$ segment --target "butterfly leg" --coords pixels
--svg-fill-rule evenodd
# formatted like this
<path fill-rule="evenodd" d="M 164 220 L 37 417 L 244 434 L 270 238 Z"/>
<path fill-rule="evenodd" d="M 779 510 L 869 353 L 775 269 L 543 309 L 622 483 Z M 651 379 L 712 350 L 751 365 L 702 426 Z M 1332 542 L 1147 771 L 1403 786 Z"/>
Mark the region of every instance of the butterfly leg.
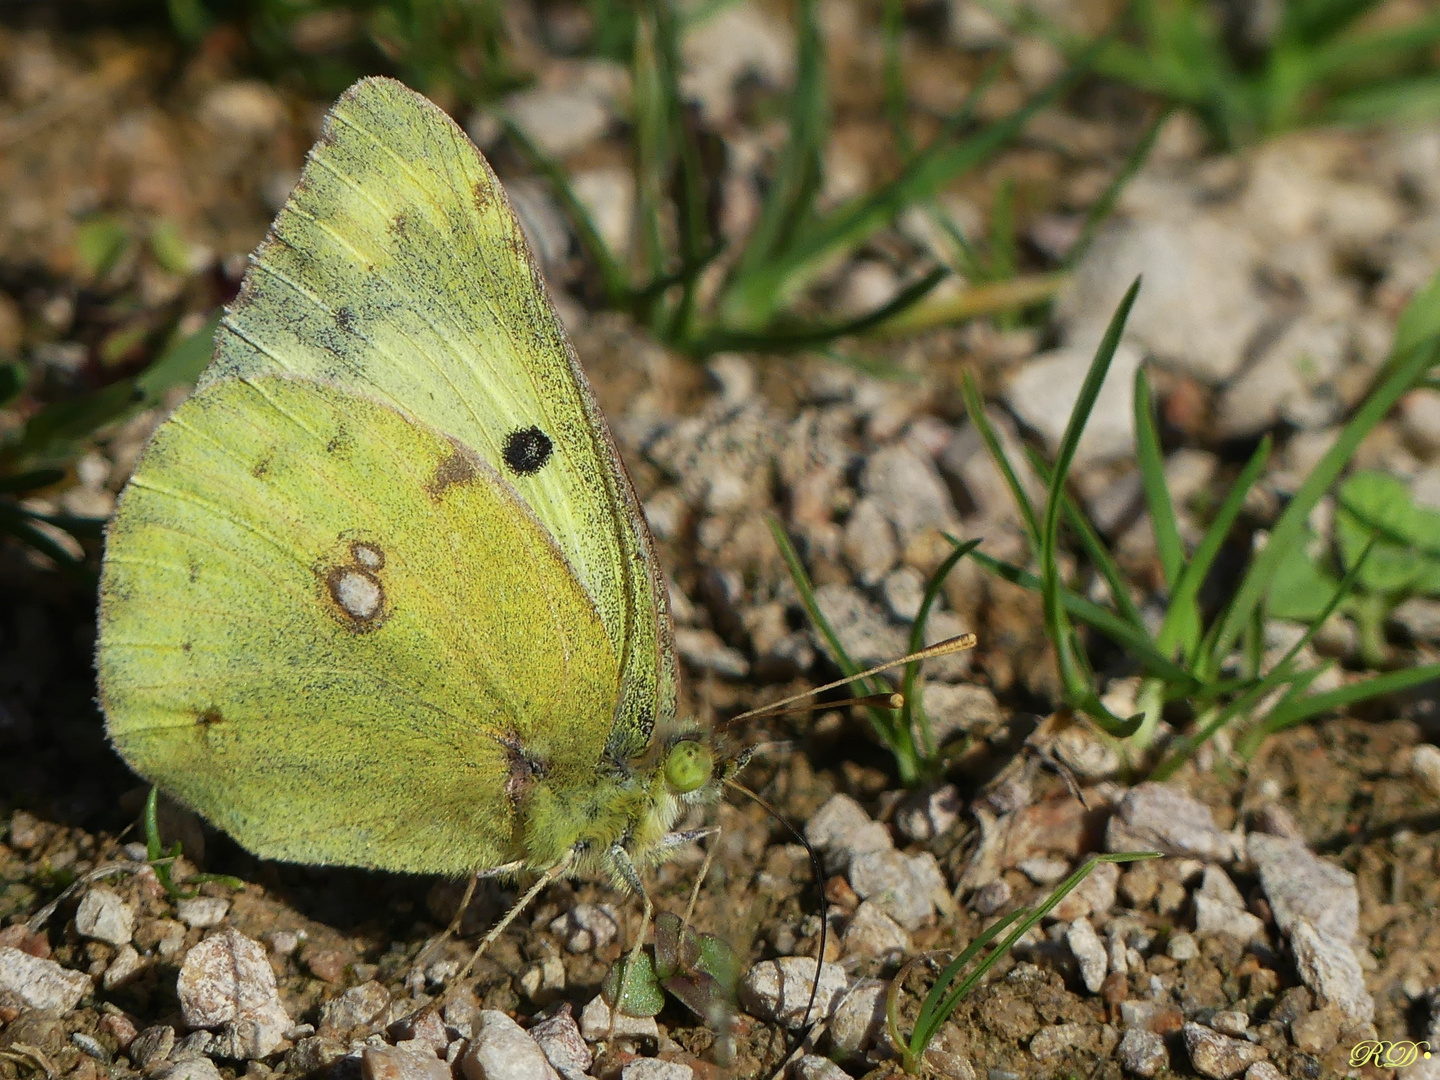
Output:
<path fill-rule="evenodd" d="M 477 885 L 480 880 L 513 875 L 524 869 L 524 863 L 518 861 L 475 872 L 469 879 L 454 916 L 444 931 L 424 948 L 414 964 L 412 970 L 422 972 L 427 968 L 430 959 L 453 937 L 457 935 L 467 909 L 474 895 Z"/>
<path fill-rule="evenodd" d="M 547 886 L 565 873 L 574 861 L 576 853 L 573 849 L 546 871 L 516 902 L 510 909 L 482 939 L 461 971 L 451 983 L 452 987 L 457 986 L 465 979 L 474 965 L 489 947 Z M 487 872 L 486 876 L 494 876 L 506 870 L 503 866 L 492 872 Z M 522 868 L 520 864 L 508 864 L 514 869 Z"/>

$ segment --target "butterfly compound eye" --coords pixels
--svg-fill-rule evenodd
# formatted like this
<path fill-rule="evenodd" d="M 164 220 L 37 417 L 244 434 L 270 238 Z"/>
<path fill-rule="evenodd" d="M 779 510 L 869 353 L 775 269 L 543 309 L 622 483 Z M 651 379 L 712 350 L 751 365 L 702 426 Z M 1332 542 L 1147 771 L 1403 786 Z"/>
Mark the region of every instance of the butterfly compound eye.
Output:
<path fill-rule="evenodd" d="M 677 793 L 684 794 L 697 790 L 709 781 L 713 774 L 713 754 L 707 746 L 692 740 L 684 740 L 674 744 L 667 757 L 664 770 L 667 783 Z"/>

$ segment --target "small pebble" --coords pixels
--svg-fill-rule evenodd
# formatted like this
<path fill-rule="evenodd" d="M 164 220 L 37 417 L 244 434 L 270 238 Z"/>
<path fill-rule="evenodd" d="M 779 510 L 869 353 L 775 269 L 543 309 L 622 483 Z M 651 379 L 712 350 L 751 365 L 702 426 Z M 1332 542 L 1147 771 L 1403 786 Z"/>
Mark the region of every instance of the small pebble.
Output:
<path fill-rule="evenodd" d="M 155 1062 L 163 1060 L 168 1057 L 176 1042 L 176 1034 L 173 1027 L 166 1025 L 147 1027 L 138 1034 L 128 1050 L 133 1065 L 143 1069 Z"/>
<path fill-rule="evenodd" d="M 627 1063 L 621 1070 L 621 1080 L 692 1080 L 695 1072 L 690 1066 L 682 1063 L 666 1061 L 656 1058 L 639 1058 Z"/>
<path fill-rule="evenodd" d="M 325 1031 L 343 1035 L 374 1020 L 390 1002 L 390 992 L 378 982 L 370 981 L 348 989 L 337 997 L 320 1005 L 320 1028 Z"/>
<path fill-rule="evenodd" d="M 1182 1027 L 1183 1038 L 1193 1066 L 1203 1076 L 1223 1080 L 1240 1075 L 1253 1063 L 1268 1056 L 1266 1050 L 1249 1042 L 1228 1037 L 1200 1024 L 1189 1022 Z"/>
<path fill-rule="evenodd" d="M 830 1059 L 811 1054 L 802 1057 L 791 1065 L 788 1075 L 791 1080 L 852 1080 L 849 1074 Z"/>
<path fill-rule="evenodd" d="M 926 841 L 947 832 L 958 820 L 963 807 L 963 801 L 957 788 L 952 785 L 945 785 L 932 791 L 918 793 L 901 804 L 894 816 L 896 827 L 902 835 L 913 841 Z"/>
<path fill-rule="evenodd" d="M 1112 863 L 1102 863 L 1095 866 L 1089 875 L 1057 904 L 1051 913 L 1055 919 L 1065 922 L 1087 915 L 1102 915 L 1108 912 L 1115 904 L 1121 867 Z"/>
<path fill-rule="evenodd" d="M 1227 1010 L 1214 1013 L 1209 1022 L 1209 1026 L 1224 1034 L 1240 1037 L 1245 1035 L 1249 1027 L 1249 1017 L 1245 1012 L 1236 1010 Z"/>
<path fill-rule="evenodd" d="M 364 1080 L 451 1080 L 451 1068 L 428 1048 L 416 1048 L 410 1044 L 402 1046 L 367 1046 L 360 1054 L 361 1074 Z"/>
<path fill-rule="evenodd" d="M 1267 1061 L 1253 1063 L 1246 1071 L 1244 1075 L 1244 1080 L 1285 1080 L 1278 1067 Z"/>
<path fill-rule="evenodd" d="M 1051 886 L 1063 879 L 1070 871 L 1070 864 L 1065 860 L 1051 856 L 1036 856 L 1020 862 L 1016 867 L 1036 884 L 1043 886 Z"/>
<path fill-rule="evenodd" d="M 528 999 L 535 1001 L 563 991 L 565 987 L 565 971 L 563 961 L 557 956 L 551 955 L 538 962 L 530 964 L 522 973 L 519 980 L 522 991 Z"/>
<path fill-rule="evenodd" d="M 1107 952 L 1104 944 L 1088 918 L 1081 917 L 1071 922 L 1066 934 L 1066 941 L 1078 964 L 1082 982 L 1091 993 L 1098 993 L 1108 970 Z"/>
<path fill-rule="evenodd" d="M 603 949 L 615 939 L 619 932 L 618 919 L 615 910 L 608 905 L 580 903 L 551 922 L 549 931 L 564 940 L 567 951 L 576 954 L 587 953 Z"/>
<path fill-rule="evenodd" d="M 507 1015 L 497 1010 L 483 1010 L 478 1019 L 474 1036 L 460 1060 L 460 1067 L 465 1080 L 558 1080 L 558 1075 L 535 1040 Z"/>
<path fill-rule="evenodd" d="M 843 942 L 845 952 L 856 955 L 880 958 L 898 957 L 907 954 L 911 948 L 910 934 L 871 900 L 865 900 L 860 904 L 844 931 Z"/>
<path fill-rule="evenodd" d="M 75 924 L 77 932 L 85 937 L 119 946 L 129 943 L 134 932 L 136 917 L 134 908 L 123 900 L 118 894 L 108 888 L 92 887 L 83 896 L 76 911 Z"/>
<path fill-rule="evenodd" d="M 970 903 L 979 914 L 989 916 L 1001 910 L 1012 900 L 1012 890 L 1008 882 L 1000 877 L 983 885 L 974 892 Z"/>
<path fill-rule="evenodd" d="M 102 981 L 103 988 L 108 991 L 122 985 L 142 968 L 142 960 L 137 950 L 131 945 L 127 943 L 120 947 L 106 968 Z"/>
<path fill-rule="evenodd" d="M 602 996 L 597 995 L 582 1010 L 579 1024 L 582 1035 L 587 1042 L 593 1043 L 615 1039 L 629 1041 L 658 1041 L 659 1035 L 658 1025 L 653 1017 L 633 1017 L 624 1013 L 614 1012 Z"/>
<path fill-rule="evenodd" d="M 1296 969 L 1302 980 L 1315 994 L 1319 1003 L 1333 1005 L 1352 1023 L 1368 1023 L 1374 1021 L 1375 1003 L 1365 984 L 1364 974 L 1353 948 L 1348 942 L 1316 928 L 1303 920 L 1291 925 L 1290 940 Z"/>
<path fill-rule="evenodd" d="M 841 998 L 830 1019 L 829 1038 L 831 1046 L 842 1058 L 862 1054 L 880 1039 L 886 1027 L 886 1007 L 888 983 L 874 979 L 864 979 L 859 981 Z"/>
<path fill-rule="evenodd" d="M 230 907 L 230 900 L 216 897 L 201 896 L 179 900 L 176 905 L 177 914 L 180 920 L 192 928 L 206 929 L 216 927 L 225 919 Z"/>
<path fill-rule="evenodd" d="M 214 1052 L 220 1056 L 238 1059 L 264 1057 L 275 1050 L 293 1023 L 278 998 L 275 976 L 262 945 L 229 928 L 214 935 L 192 948 L 185 958 L 175 988 L 188 1027 L 222 1029 Z"/>
<path fill-rule="evenodd" d="M 1188 933 L 1181 931 L 1171 935 L 1166 947 L 1166 955 L 1175 960 L 1181 962 L 1193 959 L 1200 954 L 1193 936 Z"/>
<path fill-rule="evenodd" d="M 1124 1070 L 1133 1075 L 1145 1078 L 1154 1077 L 1169 1069 L 1169 1056 L 1163 1037 L 1143 1027 L 1133 1026 L 1127 1029 L 1117 1048 L 1117 1056 Z"/>
<path fill-rule="evenodd" d="M 593 1064 L 593 1056 L 582 1035 L 569 1002 L 561 1004 L 554 1014 L 536 1024 L 529 1030 L 529 1034 L 541 1048 L 549 1062 L 565 1080 L 581 1080 Z"/>
<path fill-rule="evenodd" d="M 216 1065 L 208 1057 L 196 1056 L 174 1062 L 155 1074 L 155 1080 L 222 1080 L 221 1075 Z"/>
<path fill-rule="evenodd" d="M 1107 827 L 1106 846 L 1112 852 L 1153 850 L 1172 855 L 1187 856 L 1220 863 L 1232 863 L 1236 856 L 1234 840 L 1218 828 L 1208 807 L 1176 787 L 1156 782 L 1144 782 L 1131 789 L 1121 800 Z"/>
<path fill-rule="evenodd" d="M 50 959 L 42 959 L 8 946 L 0 946 L 0 992 L 14 995 L 28 1008 L 59 1013 L 70 1012 L 82 997 L 92 989 L 92 980 L 84 973 L 67 969 Z"/>
<path fill-rule="evenodd" d="M 1044 1060 L 1055 1056 L 1075 1047 L 1085 1039 L 1087 1032 L 1085 1025 L 1076 1023 L 1042 1026 L 1032 1038 L 1029 1045 L 1030 1053 L 1039 1060 Z"/>
<path fill-rule="evenodd" d="M 1322 1008 L 1303 1013 L 1290 1021 L 1290 1036 L 1298 1049 L 1310 1054 L 1323 1055 L 1337 1044 L 1340 1034 L 1340 1013 L 1332 1008 Z"/>
<path fill-rule="evenodd" d="M 945 879 L 933 855 L 926 851 L 907 856 L 893 847 L 856 856 L 851 861 L 849 876 L 851 885 L 859 896 L 866 899 L 873 899 L 900 925 L 910 931 L 917 929 L 930 917 L 935 909 L 934 895 L 945 890 Z"/>
<path fill-rule="evenodd" d="M 96 1038 L 84 1032 L 76 1031 L 70 1033 L 70 1041 L 86 1055 L 108 1065 L 112 1059 L 109 1051 Z"/>
<path fill-rule="evenodd" d="M 830 874 L 844 873 L 855 856 L 889 848 L 893 846 L 888 830 L 881 823 L 873 821 L 857 801 L 843 794 L 837 794 L 825 803 L 806 823 L 804 833 L 807 841 L 821 852 L 826 872 Z"/>
<path fill-rule="evenodd" d="M 741 1005 L 753 1015 L 762 1019 L 775 1021 L 792 1030 L 800 1028 L 810 1019 L 822 1019 L 828 1016 L 847 987 L 848 981 L 844 970 L 836 965 L 827 963 L 821 966 L 818 986 L 815 991 L 814 1007 L 807 1015 L 807 1009 L 816 975 L 816 961 L 810 957 L 784 957 L 756 964 L 744 977 L 738 990 Z"/>

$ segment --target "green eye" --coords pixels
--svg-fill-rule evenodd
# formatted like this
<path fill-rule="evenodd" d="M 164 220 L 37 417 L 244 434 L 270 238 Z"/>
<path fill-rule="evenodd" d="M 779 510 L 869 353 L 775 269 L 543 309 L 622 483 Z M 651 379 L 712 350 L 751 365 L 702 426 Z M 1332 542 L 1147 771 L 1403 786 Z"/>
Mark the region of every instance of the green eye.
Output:
<path fill-rule="evenodd" d="M 713 755 L 709 748 L 699 742 L 685 740 L 675 744 L 669 752 L 664 769 L 666 782 L 674 791 L 683 794 L 697 790 L 710 780 L 713 774 Z"/>

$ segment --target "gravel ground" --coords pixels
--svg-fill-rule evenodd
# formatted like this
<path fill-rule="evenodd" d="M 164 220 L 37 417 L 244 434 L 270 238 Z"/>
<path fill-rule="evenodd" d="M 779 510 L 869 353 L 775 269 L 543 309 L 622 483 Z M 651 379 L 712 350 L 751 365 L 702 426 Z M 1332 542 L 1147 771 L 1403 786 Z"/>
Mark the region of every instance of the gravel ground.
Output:
<path fill-rule="evenodd" d="M 1428 689 L 1276 736 L 1247 765 L 1218 740 L 1168 784 L 1134 783 L 1104 740 L 1051 714 L 1059 687 L 1034 598 L 962 562 L 931 624 L 934 639 L 973 629 L 980 648 L 927 667 L 923 697 L 953 761 L 940 786 L 907 793 L 861 719 L 839 710 L 738 729 L 735 742 L 764 744 L 746 778 L 818 848 L 824 882 L 786 829 L 746 802 L 710 811 L 723 829 L 694 923 L 731 944 L 745 972 L 736 1013 L 706 1024 L 673 1000 L 654 1021 L 610 1016 L 597 993 L 639 923 L 639 904 L 588 881 L 553 885 L 480 963 L 476 988 L 419 1017 L 470 952 L 464 940 L 416 960 L 457 908 L 458 883 L 260 862 L 177 807 L 163 807 L 162 828 L 186 846 L 178 877 L 203 869 L 243 879 L 173 901 L 134 843 L 143 790 L 106 746 L 93 698 L 93 598 L 31 552 L 0 546 L 0 863 L 0 1076 L 224 1078 L 317 1075 L 379 1079 L 768 1076 L 782 1062 L 814 974 L 823 889 L 831 928 L 819 981 L 822 1024 L 794 1076 L 841 1079 L 898 1072 L 882 1010 L 893 977 L 907 1028 L 930 978 L 917 956 L 958 951 L 998 914 L 1037 900 L 1091 852 L 1152 849 L 1166 859 L 1099 870 L 1028 936 L 942 1028 L 925 1061 L 933 1075 L 984 1078 L 1393 1076 L 1347 1065 L 1353 1045 L 1369 1039 L 1440 1039 L 1440 847 L 1436 841 L 1440 716 Z M 1131 452 L 1131 375 L 1143 361 L 1160 398 L 1172 491 L 1191 536 L 1263 433 L 1280 440 L 1248 518 L 1261 531 L 1305 476 L 1386 357 L 1397 312 L 1440 263 L 1440 130 L 1298 133 L 1237 156 L 1212 156 L 1187 118 L 1175 117 L 1047 318 L 1007 330 L 985 321 L 849 351 L 854 362 L 725 354 L 697 364 L 592 307 L 576 242 L 543 187 L 517 173 L 490 117 L 460 117 L 502 168 L 634 477 L 670 575 L 688 711 L 709 722 L 833 676 L 759 511 L 776 514 L 797 541 L 826 612 L 859 662 L 902 654 L 925 578 L 949 550 L 942 533 L 981 537 L 998 557 L 1023 557 L 1020 522 L 958 399 L 959 375 L 974 374 L 1006 439 L 1054 449 L 1103 322 L 1136 273 L 1146 284 L 1083 449 L 1074 487 L 1145 596 L 1159 579 Z M 326 104 L 243 76 L 235 43 L 220 39 L 187 58 L 143 31 L 0 29 L 0 355 L 25 360 L 35 377 L 0 434 L 32 408 L 131 371 L 170 325 L 193 326 L 234 291 L 250 250 L 292 184 Z M 1051 269 L 1144 125 L 1143 107 L 1090 90 L 1041 115 L 1017 145 L 941 201 L 958 222 L 979 222 L 1000 179 L 1018 183 L 1025 258 Z M 729 150 L 724 212 L 739 230 L 755 207 L 754 171 L 774 136 L 746 110 L 746 93 L 788 84 L 789 32 L 766 7 L 741 3 L 691 46 L 687 85 Z M 622 69 L 540 53 L 535 84 L 501 106 L 575 173 L 611 235 L 624 236 L 628 187 L 617 107 L 627 92 Z M 825 197 L 835 201 L 871 182 L 889 150 L 873 93 L 875 30 L 840 2 L 823 7 L 839 101 Z M 1402 477 L 1420 504 L 1440 506 L 1440 392 L 1416 391 L 1364 442 L 1352 464 Z M 914 260 L 940 239 L 909 216 L 821 279 L 806 301 L 820 311 L 858 313 L 895 294 Z M 103 517 L 162 409 L 101 432 L 40 506 Z M 907 71 L 922 114 L 951 108 L 982 62 L 984 23 L 957 2 L 947 37 L 914 33 Z M 1388 629 L 1394 667 L 1433 660 L 1440 645 L 1440 602 L 1418 597 L 1397 610 Z M 84 226 L 104 212 L 137 238 L 100 274 L 81 258 Z M 995 91 L 995 110 L 1054 74 L 1055 58 L 1030 42 Z M 658 870 L 652 890 L 661 909 L 682 910 L 703 858 L 697 848 Z M 1338 659 L 1336 685 L 1361 674 L 1354 628 L 1337 619 L 1313 643 L 1314 656 Z M 471 936 L 505 910 L 515 891 L 482 886 L 461 932 Z M 1099 672 L 1118 711 L 1136 689 L 1119 656 Z M 159 226 L 181 238 L 162 258 Z"/>

